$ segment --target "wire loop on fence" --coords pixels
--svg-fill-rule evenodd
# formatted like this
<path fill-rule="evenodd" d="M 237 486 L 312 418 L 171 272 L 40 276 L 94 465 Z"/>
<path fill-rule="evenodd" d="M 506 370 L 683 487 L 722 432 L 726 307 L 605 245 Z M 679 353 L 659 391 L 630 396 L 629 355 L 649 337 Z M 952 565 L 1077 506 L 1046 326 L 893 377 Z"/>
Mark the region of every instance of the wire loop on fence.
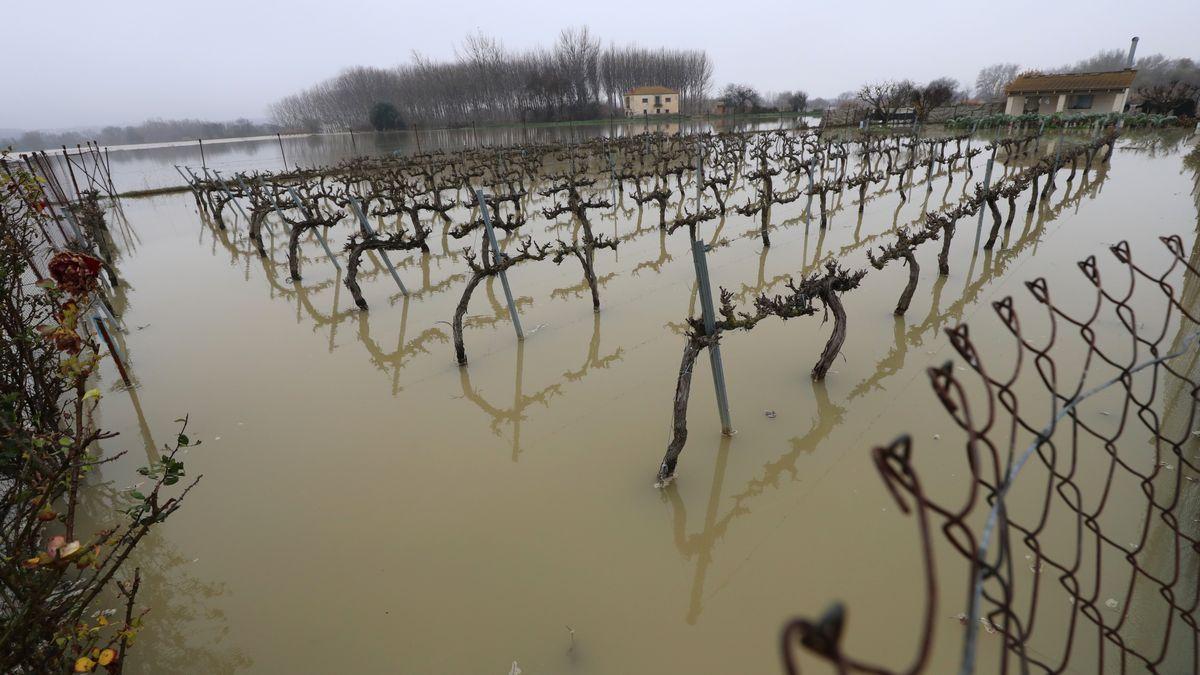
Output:
<path fill-rule="evenodd" d="M 1077 265 L 1096 295 L 1093 302 L 1077 292 L 1057 301 L 1045 279 L 1034 279 L 1025 286 L 1045 315 L 1043 336 L 1024 326 L 1012 297 L 992 303 L 995 313 L 1012 340 L 1012 354 L 981 355 L 966 324 L 947 329 L 948 339 L 973 377 L 951 362 L 927 370 L 936 397 L 964 433 L 968 483 L 963 501 L 949 504 L 944 490 L 926 492 L 912 439 L 906 435 L 872 452 L 874 464 L 900 511 L 917 519 L 926 598 L 920 634 L 911 666 L 893 668 L 846 655 L 839 645 L 848 612 L 838 604 L 819 620 L 794 619 L 783 630 L 783 657 L 788 673 L 798 673 L 797 648 L 831 664 L 840 672 L 915 673 L 927 670 L 934 647 L 939 594 L 956 568 L 939 576 L 934 563 L 935 527 L 962 560 L 970 579 L 965 611 L 956 617 L 964 624 L 959 673 L 988 672 L 1200 672 L 1200 525 L 1200 461 L 1197 424 L 1200 396 L 1200 323 L 1196 311 L 1200 285 L 1200 249 L 1187 253 L 1179 236 L 1161 238 L 1171 258 L 1158 274 L 1138 265 L 1127 241 L 1110 247 L 1119 273 L 1102 281 L 1101 266 L 1093 255 Z M 924 477 L 945 486 L 948 457 L 938 456 L 938 471 Z M 994 634 L 1001 648 L 980 652 L 981 641 Z M 1055 604 L 1055 596 L 1066 596 L 1070 610 Z M 981 652 L 997 662 L 981 665 Z"/>

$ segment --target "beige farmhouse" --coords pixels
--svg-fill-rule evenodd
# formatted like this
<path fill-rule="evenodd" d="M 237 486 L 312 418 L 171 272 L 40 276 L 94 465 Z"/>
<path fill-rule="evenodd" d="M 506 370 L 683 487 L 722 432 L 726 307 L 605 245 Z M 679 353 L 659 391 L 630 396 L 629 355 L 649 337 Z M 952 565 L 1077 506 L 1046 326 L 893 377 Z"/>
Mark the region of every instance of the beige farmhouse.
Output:
<path fill-rule="evenodd" d="M 1011 115 L 1033 112 L 1042 114 L 1061 113 L 1100 113 L 1123 112 L 1128 98 L 1129 89 L 1138 71 L 1131 69 L 1117 71 L 1045 75 L 1041 74 L 1021 75 L 1006 86 L 1007 101 L 1005 113 Z"/>
<path fill-rule="evenodd" d="M 624 97 L 624 105 L 625 115 L 629 117 L 659 115 L 674 115 L 679 113 L 679 93 L 669 88 L 660 86 L 642 86 L 631 89 Z"/>

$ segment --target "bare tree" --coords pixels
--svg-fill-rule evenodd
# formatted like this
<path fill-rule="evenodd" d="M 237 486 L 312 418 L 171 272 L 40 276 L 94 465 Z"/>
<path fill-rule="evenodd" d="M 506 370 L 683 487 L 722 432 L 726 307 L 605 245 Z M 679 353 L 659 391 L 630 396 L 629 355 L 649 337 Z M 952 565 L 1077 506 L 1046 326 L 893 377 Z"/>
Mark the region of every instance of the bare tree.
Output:
<path fill-rule="evenodd" d="M 802 112 L 806 110 L 808 103 L 808 94 L 802 90 L 780 92 L 774 99 L 774 103 L 779 109 L 794 112 Z"/>
<path fill-rule="evenodd" d="M 1153 87 L 1178 82 L 1200 87 L 1200 64 L 1189 58 L 1168 58 L 1160 54 L 1156 54 L 1138 58 L 1135 66 L 1137 73 L 1134 84 L 1138 87 Z"/>
<path fill-rule="evenodd" d="M 743 84 L 730 83 L 722 90 L 721 97 L 727 108 L 743 111 L 747 111 L 760 105 L 762 100 L 761 94 L 752 86 Z"/>
<path fill-rule="evenodd" d="M 618 107 L 625 92 L 638 85 L 656 84 L 678 90 L 684 110 L 698 111 L 711 83 L 712 62 L 704 51 L 611 47 L 604 51 L 598 38 L 586 27 L 563 29 L 552 47 L 518 52 L 508 51 L 498 40 L 481 33 L 470 35 L 456 48 L 453 62 L 435 62 L 414 52 L 409 63 L 392 69 L 356 67 L 271 105 L 271 114 L 275 122 L 286 128 L 367 127 L 367 114 L 372 105 L 382 102 L 396 106 L 402 118 L 412 123 L 451 126 L 480 122 L 535 121 L 596 118 Z"/>
<path fill-rule="evenodd" d="M 1004 98 L 1004 88 L 1018 73 L 1020 66 L 1014 63 L 998 63 L 986 67 L 980 70 L 975 82 L 975 93 L 977 97 L 985 101 L 997 101 Z"/>
<path fill-rule="evenodd" d="M 1148 113 L 1171 114 L 1178 116 L 1195 116 L 1197 109 L 1197 102 L 1200 97 L 1200 87 L 1195 85 L 1178 81 L 1168 83 L 1137 89 L 1137 95 L 1142 101 L 1141 110 Z"/>
<path fill-rule="evenodd" d="M 915 87 L 910 80 L 902 81 L 887 81 L 865 84 L 857 91 L 857 99 L 869 107 L 874 117 L 882 119 L 887 119 L 894 115 L 898 109 L 911 102 L 912 97 Z"/>
<path fill-rule="evenodd" d="M 810 98 L 806 103 L 806 108 L 816 111 L 820 111 L 834 107 L 836 103 L 834 100 L 818 97 L 816 98 Z"/>
<path fill-rule="evenodd" d="M 1052 69 L 1052 72 L 1061 73 L 1076 73 L 1120 70 L 1126 67 L 1127 59 L 1127 53 L 1120 49 L 1109 49 L 1100 51 L 1091 57 L 1066 65 Z"/>
<path fill-rule="evenodd" d="M 957 81 L 947 76 L 933 80 L 922 87 L 914 87 L 910 92 L 911 103 L 918 118 L 923 120 L 932 109 L 949 104 L 959 96 Z"/>

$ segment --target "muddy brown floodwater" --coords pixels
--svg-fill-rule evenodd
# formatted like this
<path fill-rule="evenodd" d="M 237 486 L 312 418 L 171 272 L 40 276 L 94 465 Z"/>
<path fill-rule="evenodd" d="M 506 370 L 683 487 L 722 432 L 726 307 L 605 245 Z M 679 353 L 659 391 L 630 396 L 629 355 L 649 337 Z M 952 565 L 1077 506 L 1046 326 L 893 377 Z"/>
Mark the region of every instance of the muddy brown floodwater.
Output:
<path fill-rule="evenodd" d="M 731 332 L 721 341 L 736 436 L 722 438 L 706 359 L 693 387 L 689 439 L 676 482 L 664 491 L 652 486 L 668 438 L 672 397 L 683 341 L 678 324 L 698 308 L 687 236 L 661 233 L 653 206 L 641 213 L 630 199 L 594 221 L 596 230 L 621 239 L 619 249 L 596 253 L 603 309 L 595 316 L 577 264 L 531 263 L 509 271 L 528 339 L 515 341 L 499 285 L 486 282 L 471 302 L 466 337 L 470 366 L 455 366 L 448 322 L 466 279 L 460 241 L 433 235 L 431 254 L 395 258 L 412 296 L 404 299 L 380 267 L 368 263 L 359 279 L 372 310 L 360 313 L 315 241 L 304 242 L 304 282 L 288 282 L 283 240 L 277 229 L 269 261 L 259 260 L 241 222 L 223 233 L 202 222 L 189 194 L 125 200 L 120 242 L 126 343 L 138 387 L 124 391 L 112 369 L 103 371 L 103 425 L 122 434 L 105 448 L 131 452 L 97 478 L 125 488 L 187 413 L 201 445 L 185 455 L 189 475 L 205 475 L 188 502 L 142 553 L 144 602 L 153 608 L 129 664 L 133 672 L 507 673 L 515 661 L 524 673 L 780 673 L 777 640 L 783 621 L 842 599 L 850 609 L 846 650 L 899 668 L 913 653 L 923 599 L 915 525 L 895 507 L 870 463 L 869 448 L 911 430 L 927 452 L 961 453 L 961 441 L 931 390 L 924 369 L 954 355 L 941 330 L 965 320 L 977 345 L 1005 345 L 989 303 L 1010 293 L 1027 302 L 1023 281 L 1045 275 L 1053 288 L 1081 288 L 1075 261 L 1124 238 L 1149 268 L 1170 258 L 1156 237 L 1180 233 L 1190 252 L 1197 228 L 1196 176 L 1180 160 L 1192 142 L 1133 135 L 1121 140 L 1110 166 L 1060 186 L 1040 213 L 1019 217 L 993 253 L 972 254 L 974 218 L 955 236 L 949 277 L 936 277 L 936 245 L 918 249 L 923 275 L 907 317 L 891 316 L 908 271 L 898 264 L 868 274 L 859 290 L 845 296 L 850 336 L 824 384 L 808 376 L 832 325 L 817 318 L 765 322 L 751 333 Z M 775 209 L 769 250 L 754 236 L 757 220 L 737 215 L 701 227 L 703 238 L 730 241 L 708 256 L 713 283 L 734 291 L 742 304 L 832 257 L 857 270 L 893 228 L 958 199 L 969 183 L 959 174 L 949 187 L 944 176 L 903 204 L 893 191 L 871 199 L 860 219 L 847 190 L 827 232 L 805 223 L 803 200 Z M 957 661 L 966 573 L 954 555 L 939 551 L 939 565 L 965 582 L 944 587 L 932 672 L 949 672 Z M 537 240 L 550 240 L 552 224 L 539 217 L 524 229 Z M 948 469 L 935 480 L 951 486 L 964 478 Z M 337 250 L 351 230 L 343 224 L 332 231 Z"/>

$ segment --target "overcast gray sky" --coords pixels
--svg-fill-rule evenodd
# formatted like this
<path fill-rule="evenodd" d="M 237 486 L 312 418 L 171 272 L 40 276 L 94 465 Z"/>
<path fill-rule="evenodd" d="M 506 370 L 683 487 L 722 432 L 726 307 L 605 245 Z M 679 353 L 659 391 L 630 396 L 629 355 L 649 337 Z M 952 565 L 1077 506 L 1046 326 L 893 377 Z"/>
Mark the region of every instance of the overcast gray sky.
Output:
<path fill-rule="evenodd" d="M 1118 1 L 1040 0 L 902 2 L 866 0 L 818 3 L 780 0 L 745 0 L 714 3 L 673 0 L 607 0 L 603 3 L 429 0 L 420 2 L 376 0 L 312 1 L 209 0 L 185 3 L 175 0 L 4 0 L 0 24 L 8 64 L 0 73 L 0 128 L 50 129 L 76 126 L 135 123 L 151 117 L 226 120 L 239 117 L 264 118 L 269 103 L 352 65 L 388 66 L 408 61 L 412 49 L 439 60 L 453 58 L 456 43 L 479 28 L 514 49 L 550 44 L 562 26 L 587 25 L 606 42 L 706 49 L 716 64 L 714 86 L 743 81 L 764 90 L 804 89 L 814 96 L 833 96 L 869 80 L 905 78 L 921 81 L 947 75 L 971 84 L 981 66 L 1006 60 L 1029 66 L 1054 66 L 1087 57 L 1103 48 L 1126 48 L 1132 35 L 1140 36 L 1139 54 L 1159 53 L 1200 59 L 1200 0 Z"/>

